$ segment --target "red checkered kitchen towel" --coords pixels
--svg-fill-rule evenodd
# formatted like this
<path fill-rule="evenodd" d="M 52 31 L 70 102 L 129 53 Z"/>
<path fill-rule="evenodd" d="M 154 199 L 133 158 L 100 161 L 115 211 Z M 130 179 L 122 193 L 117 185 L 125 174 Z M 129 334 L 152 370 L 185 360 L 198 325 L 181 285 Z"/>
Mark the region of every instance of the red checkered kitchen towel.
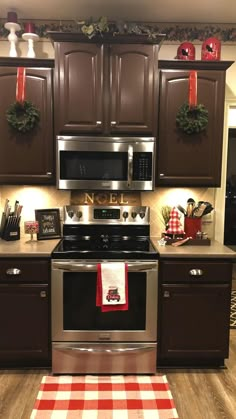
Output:
<path fill-rule="evenodd" d="M 88 376 L 47 376 L 43 377 L 39 392 L 30 419 L 140 419 L 171 419 L 178 418 L 178 416 L 169 387 L 166 377 L 161 375 L 149 376 Z"/>

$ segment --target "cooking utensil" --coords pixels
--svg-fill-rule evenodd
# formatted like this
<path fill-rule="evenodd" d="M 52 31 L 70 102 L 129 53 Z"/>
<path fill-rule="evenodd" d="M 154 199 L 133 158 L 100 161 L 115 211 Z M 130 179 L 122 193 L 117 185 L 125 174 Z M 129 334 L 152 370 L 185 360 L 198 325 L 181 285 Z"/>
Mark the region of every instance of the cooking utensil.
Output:
<path fill-rule="evenodd" d="M 193 215 L 193 210 L 195 206 L 195 200 L 193 198 L 189 198 L 187 201 L 187 207 L 186 211 L 187 213 L 187 217 L 192 217 Z"/>

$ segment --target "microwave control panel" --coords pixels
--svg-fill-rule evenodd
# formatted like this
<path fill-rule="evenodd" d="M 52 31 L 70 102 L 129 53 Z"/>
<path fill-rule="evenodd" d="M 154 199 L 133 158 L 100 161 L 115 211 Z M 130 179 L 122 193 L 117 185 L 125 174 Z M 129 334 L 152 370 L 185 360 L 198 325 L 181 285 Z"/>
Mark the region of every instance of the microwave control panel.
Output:
<path fill-rule="evenodd" d="M 152 176 L 152 162 L 153 154 L 150 152 L 134 152 L 133 157 L 133 180 L 138 181 L 140 181 L 151 180 Z"/>

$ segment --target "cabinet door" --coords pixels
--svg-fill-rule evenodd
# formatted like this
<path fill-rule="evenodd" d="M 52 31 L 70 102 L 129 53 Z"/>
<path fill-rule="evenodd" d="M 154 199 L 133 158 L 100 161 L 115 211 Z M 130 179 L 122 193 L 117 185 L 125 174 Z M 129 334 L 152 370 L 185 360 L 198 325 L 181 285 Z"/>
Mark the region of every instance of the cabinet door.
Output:
<path fill-rule="evenodd" d="M 228 356 L 229 334 L 230 300 L 230 284 L 204 285 L 172 284 L 163 284 L 161 287 L 160 320 L 159 329 L 160 327 L 159 351 L 160 359 L 173 360 L 181 361 L 181 363 L 192 361 L 223 359 Z"/>
<path fill-rule="evenodd" d="M 66 42 L 60 42 L 55 44 L 56 67 L 55 70 L 55 125 L 57 134 L 61 133 L 94 132 L 102 132 L 104 126 L 103 109 L 103 51 L 104 49 L 102 45 L 82 43 Z"/>
<path fill-rule="evenodd" d="M 201 133 L 192 135 L 188 135 L 180 131 L 176 125 L 176 116 L 179 109 L 185 102 L 188 102 L 189 80 L 189 71 L 185 70 L 161 70 L 160 75 L 160 99 L 159 126 L 157 161 L 157 168 L 156 185 L 190 186 L 220 186 L 221 176 L 221 165 L 223 134 L 224 100 L 225 78 L 225 71 L 216 70 L 212 71 L 208 70 L 201 70 L 197 72 L 198 77 L 197 86 L 197 98 L 198 104 L 203 104 L 208 110 L 208 122 L 207 129 Z"/>
<path fill-rule="evenodd" d="M 13 366 L 17 365 L 28 366 L 32 366 L 47 365 L 49 361 L 49 329 L 48 286 L 43 284 L 37 284 L 33 285 L 25 284 L 10 285 L 2 284 L 0 286 L 0 357 L 1 365 L 9 365 Z"/>
<path fill-rule="evenodd" d="M 110 111 L 110 125 L 111 132 L 138 133 L 151 134 L 156 135 L 157 95 L 157 46 L 149 45 L 137 45 L 112 45 L 110 48 L 110 99 L 111 106 Z"/>
<path fill-rule="evenodd" d="M 6 120 L 6 112 L 9 106 L 16 101 L 16 81 L 17 67 L 0 67 L 0 89 L 1 93 L 0 110 L 0 130 L 1 134 L 0 149 L 0 182 L 11 184 L 46 184 L 53 183 L 54 179 L 53 159 L 53 140 L 52 99 L 52 69 L 40 68 L 26 68 L 26 99 L 32 102 L 40 110 L 40 124 L 28 133 L 23 134 L 13 131 Z"/>

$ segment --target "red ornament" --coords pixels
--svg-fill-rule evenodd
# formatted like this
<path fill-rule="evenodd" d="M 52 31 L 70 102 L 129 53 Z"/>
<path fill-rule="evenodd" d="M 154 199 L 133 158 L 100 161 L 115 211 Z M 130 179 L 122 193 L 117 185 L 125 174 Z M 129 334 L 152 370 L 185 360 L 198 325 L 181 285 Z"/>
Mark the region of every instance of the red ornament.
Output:
<path fill-rule="evenodd" d="M 190 42 L 184 42 L 178 47 L 177 54 L 177 58 L 183 60 L 195 60 L 195 49 L 194 45 Z"/>
<path fill-rule="evenodd" d="M 221 43 L 217 38 L 211 37 L 204 41 L 202 45 L 201 58 L 203 60 L 220 60 L 221 56 Z"/>

